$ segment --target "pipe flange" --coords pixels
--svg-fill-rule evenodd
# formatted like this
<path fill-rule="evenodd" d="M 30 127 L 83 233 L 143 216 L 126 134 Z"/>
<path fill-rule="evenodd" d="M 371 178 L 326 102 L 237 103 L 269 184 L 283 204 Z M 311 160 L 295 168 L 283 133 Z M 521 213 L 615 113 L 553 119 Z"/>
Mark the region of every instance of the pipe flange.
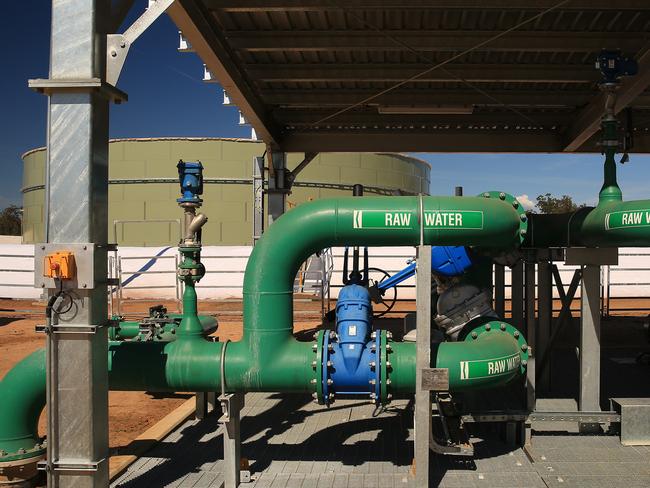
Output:
<path fill-rule="evenodd" d="M 488 191 L 480 194 L 479 196 L 486 198 L 498 199 L 510 204 L 519 215 L 519 231 L 518 231 L 520 243 L 523 243 L 526 237 L 528 230 L 528 218 L 525 210 L 522 204 L 512 195 L 504 192 L 494 191 Z"/>
<path fill-rule="evenodd" d="M 484 334 L 491 334 L 504 333 L 508 334 L 514 338 L 518 345 L 520 360 L 520 371 L 523 376 L 526 372 L 527 366 L 531 350 L 522 333 L 515 327 L 507 322 L 494 320 L 486 323 L 474 328 L 465 338 L 466 343 L 467 342 L 475 340 L 480 336 Z"/>
<path fill-rule="evenodd" d="M 323 375 L 327 375 L 327 348 L 324 344 L 327 335 L 323 329 L 317 333 L 316 340 L 316 347 L 314 351 L 316 355 L 314 362 L 315 362 L 315 376 L 313 380 L 315 384 L 315 392 L 316 396 L 315 398 L 319 404 L 324 404 L 323 385 Z"/>
<path fill-rule="evenodd" d="M 21 449 L 16 452 L 7 453 L 7 452 L 0 450 L 0 474 L 3 468 L 20 464 L 19 461 L 35 459 L 36 461 L 42 458 L 46 452 L 46 447 L 45 440 L 42 441 L 44 442 L 35 444 L 31 449 Z"/>
<path fill-rule="evenodd" d="M 386 330 L 382 330 L 380 334 L 376 335 L 379 341 L 378 348 L 381 379 L 381 387 L 380 394 L 378 397 L 378 401 L 382 404 L 386 404 L 390 403 L 388 396 L 389 377 L 387 365 L 388 363 L 388 349 L 387 345 L 388 341 Z"/>

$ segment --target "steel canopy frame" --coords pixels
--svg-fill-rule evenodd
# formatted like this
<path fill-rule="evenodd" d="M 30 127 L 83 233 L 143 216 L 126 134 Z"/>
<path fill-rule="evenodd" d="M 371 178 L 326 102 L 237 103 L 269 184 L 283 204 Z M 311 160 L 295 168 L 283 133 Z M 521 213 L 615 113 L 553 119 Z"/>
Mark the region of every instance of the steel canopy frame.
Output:
<path fill-rule="evenodd" d="M 273 150 L 304 152 L 381 151 L 446 152 L 600 152 L 597 134 L 603 103 L 598 88 L 599 73 L 592 64 L 601 48 L 623 49 L 625 55 L 639 59 L 640 75 L 624 80 L 616 110 L 631 109 L 635 152 L 650 152 L 650 63 L 647 58 L 650 23 L 650 4 L 642 0 L 594 1 L 572 0 L 559 6 L 561 0 L 447 0 L 443 2 L 431 0 L 178 0 L 168 13 L 257 133 Z M 444 66 L 362 105 L 354 105 L 457 54 L 493 38 L 523 21 L 525 25 L 493 40 Z M 452 115 L 436 114 L 436 108 L 448 105 L 470 107 L 471 113 Z M 385 113 L 396 107 L 409 106 L 409 114 Z M 524 22 L 549 9 L 553 9 L 529 23 Z M 351 106 L 356 106 L 334 117 L 327 117 Z"/>

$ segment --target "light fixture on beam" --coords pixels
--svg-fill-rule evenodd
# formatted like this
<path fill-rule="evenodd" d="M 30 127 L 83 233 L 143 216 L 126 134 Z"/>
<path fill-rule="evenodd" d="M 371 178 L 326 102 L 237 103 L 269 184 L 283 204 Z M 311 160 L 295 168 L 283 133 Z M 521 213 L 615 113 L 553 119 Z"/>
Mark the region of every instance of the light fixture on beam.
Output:
<path fill-rule="evenodd" d="M 472 114 L 474 109 L 473 105 L 447 105 L 425 106 L 412 105 L 400 106 L 378 106 L 379 114 L 392 114 L 415 115 L 465 115 Z"/>
<path fill-rule="evenodd" d="M 192 51 L 192 47 L 190 42 L 184 36 L 182 32 L 183 31 L 178 31 L 179 33 L 179 44 L 178 51 L 181 52 L 190 52 Z"/>

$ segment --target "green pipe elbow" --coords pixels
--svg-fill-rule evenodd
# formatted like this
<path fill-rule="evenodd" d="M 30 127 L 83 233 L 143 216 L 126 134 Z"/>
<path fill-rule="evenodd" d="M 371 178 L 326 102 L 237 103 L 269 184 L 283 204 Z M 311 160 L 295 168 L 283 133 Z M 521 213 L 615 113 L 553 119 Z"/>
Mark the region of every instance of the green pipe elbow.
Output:
<path fill-rule="evenodd" d="M 2 410 L 0 417 L 0 462 L 4 462 L 41 456 L 45 453 L 45 448 L 38 436 L 38 421 L 46 401 L 46 383 L 45 350 L 41 348 L 16 364 L 4 377 L 0 382 L 0 399 Z"/>
<path fill-rule="evenodd" d="M 440 343 L 437 350 L 432 355 L 432 363 L 438 368 L 447 368 L 449 372 L 449 390 L 453 392 L 491 388 L 503 385 L 525 374 L 528 358 L 528 347 L 522 335 L 512 326 L 504 322 L 492 321 L 476 328 L 466 336 L 465 341 Z"/>
<path fill-rule="evenodd" d="M 650 200 L 637 200 L 624 202 L 614 201 L 600 204 L 586 215 L 580 226 L 579 241 L 580 245 L 595 247 L 650 247 Z"/>

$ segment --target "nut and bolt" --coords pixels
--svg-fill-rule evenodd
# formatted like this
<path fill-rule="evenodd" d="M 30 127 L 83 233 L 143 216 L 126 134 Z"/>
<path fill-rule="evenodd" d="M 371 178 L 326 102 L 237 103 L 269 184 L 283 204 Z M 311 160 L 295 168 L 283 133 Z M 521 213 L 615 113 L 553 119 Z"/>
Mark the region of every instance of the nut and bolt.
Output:
<path fill-rule="evenodd" d="M 370 379 L 369 382 L 370 385 L 376 385 L 376 380 L 374 379 Z"/>
<path fill-rule="evenodd" d="M 502 323 L 500 325 L 500 329 L 503 331 L 507 330 L 506 329 L 506 324 Z"/>
<path fill-rule="evenodd" d="M 373 331 L 371 334 L 371 338 L 374 339 L 375 339 L 377 334 L 376 335 L 376 331 Z"/>
<path fill-rule="evenodd" d="M 525 352 L 528 350 L 528 346 L 525 344 L 524 343 L 521 347 L 521 350 Z"/>
<path fill-rule="evenodd" d="M 371 399 L 374 400 L 376 399 L 376 395 L 375 393 L 371 393 L 370 396 Z"/>
<path fill-rule="evenodd" d="M 315 342 L 313 345 L 312 343 L 312 349 L 315 353 L 318 349 L 318 346 Z"/>
<path fill-rule="evenodd" d="M 527 360 L 523 360 L 522 363 L 523 366 L 527 366 L 527 362 L 528 364 Z"/>
<path fill-rule="evenodd" d="M 486 324 L 485 326 L 485 330 L 488 331 L 492 330 L 491 329 L 491 325 L 490 324 Z"/>
<path fill-rule="evenodd" d="M 333 345 L 332 344 L 328 344 L 328 351 L 332 352 L 334 349 Z"/>
<path fill-rule="evenodd" d="M 329 393 L 328 398 L 331 400 L 333 400 L 335 396 L 334 393 Z"/>
<path fill-rule="evenodd" d="M 327 381 L 327 385 L 331 385 L 335 382 L 330 378 L 328 378 Z"/>
<path fill-rule="evenodd" d="M 389 344 L 386 345 L 386 349 L 388 352 L 392 352 L 392 346 Z"/>
<path fill-rule="evenodd" d="M 476 332 L 472 332 L 471 335 L 472 339 L 477 339 L 478 335 Z"/>
<path fill-rule="evenodd" d="M 391 362 L 389 361 L 386 362 L 386 367 L 389 368 L 393 367 L 392 366 Z"/>
<path fill-rule="evenodd" d="M 326 366 L 329 368 L 333 367 L 333 362 L 329 360 L 326 362 Z"/>
<path fill-rule="evenodd" d="M 483 193 L 483 197 L 486 198 L 490 198 L 490 194 L 488 192 L 484 192 L 486 193 Z"/>
<path fill-rule="evenodd" d="M 317 366 L 317 361 L 313 360 L 315 361 L 312 361 L 311 366 L 312 364 L 312 368 L 316 368 Z"/>
<path fill-rule="evenodd" d="M 373 369 L 376 367 L 376 362 L 374 361 L 370 361 L 369 364 L 370 368 Z"/>
<path fill-rule="evenodd" d="M 526 229 L 521 229 L 520 234 L 521 236 L 525 236 L 527 233 Z"/>
<path fill-rule="evenodd" d="M 313 392 L 312 394 L 312 398 L 316 400 L 318 396 L 316 392 Z"/>
<path fill-rule="evenodd" d="M 519 203 L 517 201 L 513 201 L 515 202 L 512 202 L 512 206 L 516 209 L 519 207 Z"/>
<path fill-rule="evenodd" d="M 386 398 L 387 398 L 387 401 L 391 401 L 393 397 L 393 395 L 389 393 Z"/>
<path fill-rule="evenodd" d="M 386 384 L 386 385 L 390 385 L 392 382 L 393 381 L 389 378 L 385 380 Z"/>
<path fill-rule="evenodd" d="M 318 339 L 318 332 L 317 332 L 313 334 L 313 339 L 316 340 Z"/>
<path fill-rule="evenodd" d="M 317 384 L 317 380 L 316 378 L 312 378 L 310 382 L 312 384 Z"/>
<path fill-rule="evenodd" d="M 387 339 L 392 339 L 393 337 L 393 336 L 392 332 L 388 331 L 387 330 L 386 335 Z"/>
<path fill-rule="evenodd" d="M 506 196 L 506 194 L 502 192 L 499 194 L 499 198 L 502 200 L 505 200 Z"/>
<path fill-rule="evenodd" d="M 336 332 L 332 331 L 330 331 L 329 336 L 330 339 L 336 339 L 337 337 L 337 336 Z"/>
<path fill-rule="evenodd" d="M 515 331 L 513 335 L 515 339 L 519 338 L 520 334 L 518 331 Z"/>

